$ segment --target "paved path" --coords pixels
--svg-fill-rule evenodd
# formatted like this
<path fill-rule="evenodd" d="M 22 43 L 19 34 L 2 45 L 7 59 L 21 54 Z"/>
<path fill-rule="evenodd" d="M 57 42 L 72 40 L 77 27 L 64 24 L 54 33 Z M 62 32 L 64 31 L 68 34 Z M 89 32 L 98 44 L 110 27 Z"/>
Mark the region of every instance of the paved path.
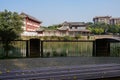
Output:
<path fill-rule="evenodd" d="M 49 79 L 51 77 L 55 79 L 53 80 L 57 79 L 61 80 L 61 78 L 66 79 L 66 77 L 70 79 L 67 80 L 72 80 L 76 78 L 79 80 L 80 79 L 90 79 L 92 77 L 97 78 L 104 77 L 108 77 L 113 76 L 115 75 L 120 77 L 120 58 L 118 57 L 60 57 L 56 58 L 30 58 L 18 59 L 14 59 L 0 60 L 0 78 L 4 80 L 11 78 L 11 80 L 15 79 L 15 77 L 20 78 L 20 80 L 22 80 L 21 77 L 24 79 L 24 77 L 29 80 L 28 78 L 30 77 L 31 79 L 38 78 L 38 80 L 46 80 L 45 78 L 47 77 Z M 49 73 L 46 73 L 46 69 L 48 71 Z M 25 74 L 24 76 L 24 73 L 27 73 L 27 75 Z M 8 76 L 6 76 L 7 73 Z M 64 73 L 65 75 L 65 76 L 63 75 Z M 90 74 L 92 76 L 89 76 Z M 69 67 L 69 71 L 68 69 Z M 87 74 L 88 76 L 86 76 Z M 17 78 L 16 80 L 18 80 Z M 40 73 L 41 72 L 43 73 Z M 11 75 L 12 74 L 14 75 Z M 44 75 L 45 74 L 47 75 Z M 5 75 L 5 78 L 4 76 Z M 40 76 L 42 77 L 39 77 Z"/>
<path fill-rule="evenodd" d="M 0 79 L 3 80 L 81 80 L 92 79 L 107 78 L 111 78 L 118 77 L 116 78 L 120 79 L 120 64 L 115 64 L 115 63 L 113 64 L 97 64 L 89 65 L 91 64 L 87 65 L 75 66 L 70 66 L 56 67 L 42 68 L 38 69 L 24 70 L 18 70 L 10 72 L 4 72 L 1 74 L 0 75 Z"/>
<path fill-rule="evenodd" d="M 20 70 L 31 69 L 36 68 L 34 69 L 45 67 L 51 67 L 55 66 L 53 67 L 68 66 L 73 66 L 78 65 L 76 66 L 82 65 L 101 64 L 109 64 L 113 63 L 120 64 L 120 58 L 118 57 L 65 57 L 59 58 L 59 57 L 57 58 L 33 58 L 17 59 L 12 59 L 4 60 L 0 60 L 0 72 L 9 71 Z"/>

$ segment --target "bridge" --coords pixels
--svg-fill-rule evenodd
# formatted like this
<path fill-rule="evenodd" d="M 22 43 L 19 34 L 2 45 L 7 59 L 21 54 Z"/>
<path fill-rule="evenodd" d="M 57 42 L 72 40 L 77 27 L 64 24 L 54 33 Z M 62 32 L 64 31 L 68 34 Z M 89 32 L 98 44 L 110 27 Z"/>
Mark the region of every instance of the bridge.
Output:
<path fill-rule="evenodd" d="M 116 35 L 95 35 L 94 39 L 95 37 L 95 41 L 97 39 L 109 38 L 107 39 L 115 39 L 120 40 L 120 36 Z"/>
<path fill-rule="evenodd" d="M 108 35 L 110 36 L 106 35 L 99 35 L 95 37 L 95 41 L 93 43 L 93 56 L 110 56 L 110 44 L 113 43 L 119 43 L 120 41 L 120 36 L 116 36 Z"/>

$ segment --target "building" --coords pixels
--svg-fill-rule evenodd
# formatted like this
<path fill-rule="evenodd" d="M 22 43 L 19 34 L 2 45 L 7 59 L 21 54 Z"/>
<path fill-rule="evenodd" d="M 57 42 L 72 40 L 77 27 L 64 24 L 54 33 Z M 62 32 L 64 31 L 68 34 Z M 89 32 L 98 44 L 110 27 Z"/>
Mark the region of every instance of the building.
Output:
<path fill-rule="evenodd" d="M 23 27 L 22 27 L 24 31 L 22 35 L 29 36 L 33 36 L 37 35 L 37 31 L 36 33 L 37 29 L 41 28 L 40 27 L 42 22 L 37 19 L 36 18 L 25 13 L 21 13 L 20 15 L 22 15 L 24 19 L 23 21 L 24 25 Z"/>
<path fill-rule="evenodd" d="M 114 25 L 118 24 L 119 26 L 120 22 L 120 18 L 113 18 L 110 16 L 96 16 L 98 17 L 94 17 L 93 20 L 95 24 L 98 23 L 104 23 L 112 25 Z"/>
<path fill-rule="evenodd" d="M 98 23 L 103 23 L 110 24 L 110 22 L 111 16 L 97 16 L 93 18 L 93 20 L 95 24 Z"/>
<path fill-rule="evenodd" d="M 86 29 L 86 24 L 83 22 L 64 22 L 60 28 L 58 28 L 58 30 L 62 36 L 67 36 L 65 35 L 74 36 L 81 34 L 84 35 L 88 35 L 90 32 L 90 31 Z"/>
<path fill-rule="evenodd" d="M 120 18 L 111 18 L 110 20 L 110 24 L 113 25 L 117 24 L 120 25 Z"/>

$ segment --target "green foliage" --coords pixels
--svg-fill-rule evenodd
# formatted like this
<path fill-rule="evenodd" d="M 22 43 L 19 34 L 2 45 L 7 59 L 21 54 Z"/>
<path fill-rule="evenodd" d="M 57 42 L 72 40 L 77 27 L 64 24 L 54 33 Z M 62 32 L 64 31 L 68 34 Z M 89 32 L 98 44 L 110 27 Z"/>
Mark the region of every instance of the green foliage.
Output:
<path fill-rule="evenodd" d="M 88 34 L 87 39 L 90 39 L 90 36 Z"/>
<path fill-rule="evenodd" d="M 115 34 L 116 33 L 120 33 L 120 26 L 118 25 L 110 25 L 108 31 L 111 33 Z"/>
<path fill-rule="evenodd" d="M 69 36 L 64 36 L 64 40 L 71 40 L 71 37 Z"/>
<path fill-rule="evenodd" d="M 49 36 L 44 36 L 43 39 L 45 40 L 49 40 Z"/>
<path fill-rule="evenodd" d="M 43 56 L 48 58 L 49 56 L 50 58 L 50 52 L 47 52 L 46 55 Z"/>
<path fill-rule="evenodd" d="M 62 26 L 59 24 L 57 25 L 52 25 L 44 28 L 47 30 L 55 30 L 60 27 Z"/>
<path fill-rule="evenodd" d="M 59 57 L 59 54 L 55 51 L 53 51 L 53 57 Z"/>
<path fill-rule="evenodd" d="M 67 53 L 63 52 L 59 55 L 62 57 L 66 57 L 67 55 Z"/>
<path fill-rule="evenodd" d="M 114 57 L 120 57 L 120 47 L 119 46 L 117 47 L 113 47 L 112 50 L 111 56 Z"/>
<path fill-rule="evenodd" d="M 92 33 L 96 34 L 100 34 L 113 33 L 113 34 L 116 33 L 120 33 L 120 25 L 111 25 L 103 23 L 99 23 L 95 24 L 90 23 L 88 24 L 88 28 Z"/>
<path fill-rule="evenodd" d="M 63 37 L 59 37 L 58 35 L 57 40 L 63 40 Z"/>
<path fill-rule="evenodd" d="M 77 34 L 76 36 L 75 34 L 75 39 L 77 40 L 81 38 L 81 34 Z"/>
<path fill-rule="evenodd" d="M 104 33 L 104 32 L 103 28 L 93 28 L 93 32 L 96 34 L 100 34 Z"/>
<path fill-rule="evenodd" d="M 9 48 L 10 44 L 11 41 L 16 39 L 19 38 L 21 32 L 23 31 L 21 27 L 23 26 L 23 22 L 22 21 L 23 19 L 18 13 L 5 10 L 6 11 L 0 12 L 0 38 L 3 42 L 3 46 L 5 51 L 6 51 L 6 58 L 8 55 L 8 50 L 10 50 L 10 46 Z"/>
<path fill-rule="evenodd" d="M 67 55 L 67 53 L 63 52 L 62 53 L 58 53 L 55 51 L 53 51 L 53 57 L 66 57 Z"/>
<path fill-rule="evenodd" d="M 50 36 L 50 40 L 57 40 L 59 38 L 56 36 Z"/>

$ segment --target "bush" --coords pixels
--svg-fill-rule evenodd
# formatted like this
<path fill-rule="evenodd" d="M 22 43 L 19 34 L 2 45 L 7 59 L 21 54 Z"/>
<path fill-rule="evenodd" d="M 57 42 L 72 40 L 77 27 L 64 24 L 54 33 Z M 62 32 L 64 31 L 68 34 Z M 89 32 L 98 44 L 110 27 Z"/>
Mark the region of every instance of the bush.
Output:
<path fill-rule="evenodd" d="M 57 37 L 58 36 L 50 36 L 50 40 L 55 40 Z"/>
<path fill-rule="evenodd" d="M 58 57 L 60 55 L 55 51 L 53 51 L 53 57 Z"/>
<path fill-rule="evenodd" d="M 58 35 L 57 39 L 59 40 L 63 40 L 63 37 L 59 37 Z"/>
<path fill-rule="evenodd" d="M 116 47 L 111 49 L 113 50 L 112 51 L 111 56 L 114 57 L 120 57 L 120 47 Z"/>
<path fill-rule="evenodd" d="M 90 38 L 89 34 L 87 37 L 88 41 Z"/>
<path fill-rule="evenodd" d="M 70 36 L 64 36 L 64 40 L 70 40 L 71 39 Z"/>
<path fill-rule="evenodd" d="M 82 35 L 79 34 L 75 35 L 75 39 L 78 40 L 78 39 L 82 37 L 80 36 Z"/>
<path fill-rule="evenodd" d="M 46 55 L 46 57 L 50 57 L 50 52 L 47 52 Z"/>
<path fill-rule="evenodd" d="M 62 57 L 66 57 L 67 55 L 67 53 L 61 53 L 60 56 Z"/>

